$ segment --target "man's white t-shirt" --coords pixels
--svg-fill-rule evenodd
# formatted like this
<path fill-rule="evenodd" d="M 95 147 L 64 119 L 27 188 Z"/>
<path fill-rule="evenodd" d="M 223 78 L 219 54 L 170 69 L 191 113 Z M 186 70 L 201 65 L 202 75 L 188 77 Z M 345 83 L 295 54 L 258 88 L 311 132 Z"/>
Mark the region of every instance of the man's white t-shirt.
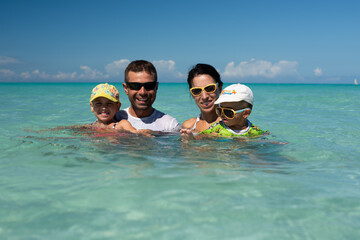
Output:
<path fill-rule="evenodd" d="M 134 128 L 139 129 L 148 129 L 153 131 L 172 132 L 179 132 L 181 128 L 181 126 L 176 119 L 171 116 L 159 111 L 155 109 L 154 110 L 154 111 L 151 115 L 147 117 L 141 118 L 134 117 L 129 114 L 129 108 L 124 109 L 116 113 L 115 118 L 118 122 L 119 121 L 123 119 L 128 120 Z"/>

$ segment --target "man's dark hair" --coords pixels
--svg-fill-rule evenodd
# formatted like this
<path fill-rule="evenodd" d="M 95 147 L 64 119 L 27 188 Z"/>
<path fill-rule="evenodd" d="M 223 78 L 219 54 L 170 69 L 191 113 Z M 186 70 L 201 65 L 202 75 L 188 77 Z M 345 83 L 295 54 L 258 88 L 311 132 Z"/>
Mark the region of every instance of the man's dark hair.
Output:
<path fill-rule="evenodd" d="M 125 82 L 128 82 L 128 75 L 130 71 L 135 72 L 140 72 L 144 71 L 151 75 L 152 76 L 154 81 L 156 82 L 157 80 L 157 72 L 153 64 L 152 63 L 145 60 L 135 60 L 130 63 L 125 70 Z"/>

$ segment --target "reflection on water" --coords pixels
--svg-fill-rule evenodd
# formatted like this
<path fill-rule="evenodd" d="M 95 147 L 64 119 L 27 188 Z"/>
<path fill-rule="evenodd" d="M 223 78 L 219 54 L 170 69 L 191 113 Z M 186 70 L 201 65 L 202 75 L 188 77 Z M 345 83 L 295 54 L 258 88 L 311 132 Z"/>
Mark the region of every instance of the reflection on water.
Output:
<path fill-rule="evenodd" d="M 179 134 L 157 134 L 153 137 L 147 137 L 130 133 L 105 131 L 101 132 L 83 128 L 69 128 L 65 129 L 56 129 L 45 131 L 32 132 L 32 135 L 19 138 L 23 145 L 33 145 L 33 150 L 40 152 L 42 157 L 52 157 L 61 161 L 67 167 L 74 167 L 89 163 L 104 164 L 112 164 L 118 167 L 122 167 L 126 166 L 130 167 L 138 165 L 142 168 L 145 166 L 156 169 L 183 168 L 192 168 L 195 166 L 204 169 L 219 169 L 232 171 L 236 170 L 245 171 L 261 170 L 269 172 L 286 173 L 287 164 L 293 164 L 297 162 L 293 159 L 282 154 L 282 149 L 287 147 L 272 140 L 262 139 L 252 139 L 240 141 L 235 139 L 208 139 L 189 141 L 182 141 Z"/>

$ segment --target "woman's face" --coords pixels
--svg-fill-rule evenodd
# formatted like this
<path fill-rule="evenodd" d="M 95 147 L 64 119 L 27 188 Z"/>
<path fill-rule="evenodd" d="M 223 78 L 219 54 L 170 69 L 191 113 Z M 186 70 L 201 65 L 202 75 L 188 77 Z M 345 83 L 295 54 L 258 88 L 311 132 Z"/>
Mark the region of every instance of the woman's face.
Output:
<path fill-rule="evenodd" d="M 197 105 L 202 113 L 210 112 L 214 112 L 215 114 L 215 108 L 214 103 L 217 99 L 221 90 L 217 87 L 216 91 L 212 93 L 208 93 L 204 90 L 202 90 L 201 94 L 197 96 L 193 96 L 194 99 Z M 198 75 L 193 78 L 192 83 L 192 88 L 195 87 L 200 87 L 202 88 L 210 84 L 216 84 L 216 82 L 211 76 L 206 74 L 201 74 L 203 75 Z"/>

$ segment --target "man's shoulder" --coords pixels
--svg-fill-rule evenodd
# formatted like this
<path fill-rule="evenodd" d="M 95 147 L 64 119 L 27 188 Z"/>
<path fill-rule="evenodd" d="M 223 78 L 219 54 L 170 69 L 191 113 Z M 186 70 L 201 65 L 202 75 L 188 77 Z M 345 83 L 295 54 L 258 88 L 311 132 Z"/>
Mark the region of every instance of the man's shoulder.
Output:
<path fill-rule="evenodd" d="M 162 118 L 170 120 L 176 119 L 170 115 L 156 109 L 154 109 L 154 113 L 153 113 L 156 118 Z"/>
<path fill-rule="evenodd" d="M 128 107 L 127 109 L 121 110 L 117 112 L 116 111 L 115 117 L 114 117 L 116 121 L 127 120 L 128 120 Z"/>
<path fill-rule="evenodd" d="M 154 113 L 153 114 L 154 118 L 154 122 L 156 122 L 161 123 L 166 131 L 179 131 L 181 128 L 180 124 L 178 122 L 175 118 L 170 115 L 155 109 Z"/>

